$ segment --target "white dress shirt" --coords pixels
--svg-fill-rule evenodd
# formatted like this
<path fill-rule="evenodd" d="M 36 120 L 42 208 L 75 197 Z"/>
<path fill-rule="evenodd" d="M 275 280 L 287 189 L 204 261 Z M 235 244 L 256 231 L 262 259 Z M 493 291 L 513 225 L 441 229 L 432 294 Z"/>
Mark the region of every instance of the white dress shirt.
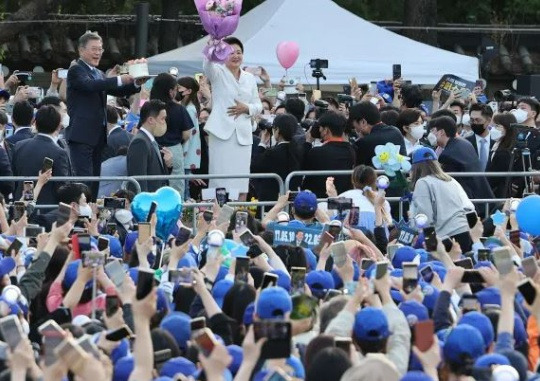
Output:
<path fill-rule="evenodd" d="M 152 133 L 147 130 L 143 127 L 142 127 L 138 130 L 141 131 L 147 135 L 151 142 L 154 142 L 155 141 L 155 137 L 152 134 Z"/>

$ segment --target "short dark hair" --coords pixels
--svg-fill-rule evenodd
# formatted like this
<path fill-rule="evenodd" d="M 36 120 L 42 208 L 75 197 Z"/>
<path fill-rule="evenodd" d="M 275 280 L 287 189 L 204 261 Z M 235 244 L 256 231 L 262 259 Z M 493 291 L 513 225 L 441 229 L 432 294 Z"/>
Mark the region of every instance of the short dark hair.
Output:
<path fill-rule="evenodd" d="M 14 123 L 18 126 L 30 126 L 34 117 L 34 109 L 32 105 L 27 101 L 19 101 L 14 104 L 12 115 L 12 119 Z"/>
<path fill-rule="evenodd" d="M 449 138 L 453 138 L 456 136 L 457 130 L 456 122 L 451 118 L 447 116 L 442 116 L 431 120 L 429 124 L 429 129 L 434 128 L 438 130 L 444 130 L 447 137 Z"/>
<path fill-rule="evenodd" d="M 223 39 L 224 42 L 230 45 L 238 45 L 241 49 L 242 53 L 244 53 L 244 46 L 243 44 L 238 38 L 234 37 L 231 36 Z"/>
<path fill-rule="evenodd" d="M 341 137 L 344 133 L 347 122 L 346 118 L 342 114 L 332 111 L 328 111 L 323 114 L 319 119 L 319 126 L 322 128 L 328 128 L 333 136 L 337 137 Z"/>
<path fill-rule="evenodd" d="M 422 94 L 420 89 L 418 85 L 406 85 L 402 87 L 401 94 L 402 103 L 408 108 L 415 108 L 420 106 L 422 102 Z"/>
<path fill-rule="evenodd" d="M 97 32 L 87 31 L 79 38 L 78 43 L 79 48 L 85 48 L 88 42 L 92 40 L 95 40 L 102 41 L 102 39 Z"/>
<path fill-rule="evenodd" d="M 361 352 L 364 356 L 369 353 L 385 353 L 387 345 L 388 338 L 386 338 L 374 341 L 368 340 L 359 340 L 353 333 L 353 340 L 358 346 Z"/>
<path fill-rule="evenodd" d="M 442 109 L 435 112 L 431 115 L 431 118 L 434 119 L 438 118 L 442 116 L 447 116 L 451 118 L 456 122 L 457 122 L 457 117 L 451 110 L 447 109 Z"/>
<path fill-rule="evenodd" d="M 161 111 L 167 108 L 166 104 L 160 100 L 156 99 L 151 99 L 145 103 L 142 107 L 140 111 L 140 119 L 139 126 L 144 125 L 149 117 L 157 117 Z"/>
<path fill-rule="evenodd" d="M 349 110 L 349 121 L 359 121 L 363 119 L 370 125 L 374 125 L 381 122 L 381 118 L 380 113 L 376 106 L 372 103 L 368 101 L 362 101 L 353 106 Z"/>
<path fill-rule="evenodd" d="M 299 99 L 295 98 L 290 98 L 292 99 L 288 99 L 285 103 L 285 108 L 287 112 L 287 113 L 291 114 L 296 118 L 298 123 L 300 123 L 303 119 L 304 118 L 305 106 L 304 102 Z"/>
<path fill-rule="evenodd" d="M 525 103 L 529 105 L 531 107 L 532 111 L 535 111 L 536 113 L 536 119 L 540 114 L 540 103 L 537 99 L 530 97 L 523 97 L 519 99 L 518 98 L 517 104 L 521 103 Z"/>
<path fill-rule="evenodd" d="M 397 122 L 399 115 L 398 111 L 392 110 L 381 111 L 381 121 L 385 124 L 391 126 L 395 126 Z"/>
<path fill-rule="evenodd" d="M 417 109 L 406 109 L 402 111 L 401 111 L 395 125 L 402 133 L 404 136 L 406 133 L 403 129 L 403 127 L 411 124 L 418 121 L 418 119 L 422 116 L 421 112 Z"/>
<path fill-rule="evenodd" d="M 4 111 L 0 110 L 0 124 L 2 125 L 6 125 L 8 123 L 8 119 L 7 115 Z"/>
<path fill-rule="evenodd" d="M 465 106 L 462 101 L 458 100 L 454 100 L 454 101 L 450 103 L 449 108 L 454 107 L 456 107 L 455 106 L 460 108 L 463 114 L 463 112 L 465 108 Z"/>
<path fill-rule="evenodd" d="M 118 122 L 119 114 L 118 110 L 113 106 L 109 105 L 107 105 L 106 110 L 106 115 L 107 123 L 111 124 L 115 124 Z"/>
<path fill-rule="evenodd" d="M 92 198 L 87 196 L 91 194 L 89 188 L 85 184 L 81 183 L 67 183 L 59 188 L 57 193 L 59 202 L 62 202 L 66 204 L 78 203 L 80 198 L 82 194 L 86 194 L 88 201 Z"/>
<path fill-rule="evenodd" d="M 492 119 L 493 115 L 493 111 L 491 107 L 487 105 L 483 104 L 477 104 L 479 103 L 475 104 L 472 104 L 470 108 L 469 114 L 470 114 L 474 111 L 480 111 L 483 118 L 484 117 L 488 121 Z"/>
<path fill-rule="evenodd" d="M 130 202 L 132 202 L 135 196 L 134 192 L 125 189 L 121 189 L 116 192 L 115 192 L 113 196 L 119 198 L 124 198 L 128 200 Z"/>
<path fill-rule="evenodd" d="M 277 110 L 284 109 L 286 110 L 286 108 L 285 104 L 281 103 L 283 104 L 281 104 L 277 106 L 276 105 L 275 112 L 277 112 Z"/>
<path fill-rule="evenodd" d="M 297 119 L 293 115 L 289 114 L 281 114 L 276 116 L 273 122 L 273 127 L 277 128 L 280 134 L 284 139 L 286 141 L 291 141 L 297 128 L 298 124 Z"/>
<path fill-rule="evenodd" d="M 36 121 L 36 128 L 39 133 L 50 134 L 54 132 L 59 128 L 61 121 L 61 116 L 58 110 L 55 106 L 51 105 L 47 105 L 42 107 L 37 111 L 35 119 Z"/>
<path fill-rule="evenodd" d="M 61 105 L 62 100 L 59 97 L 55 96 L 45 96 L 37 106 L 38 109 L 46 105 L 52 105 L 58 107 L 62 106 Z"/>
<path fill-rule="evenodd" d="M 150 99 L 152 100 L 156 99 L 166 103 L 168 104 L 174 101 L 170 94 L 170 90 L 177 89 L 177 80 L 171 74 L 167 73 L 161 73 L 154 79 L 150 93 Z"/>

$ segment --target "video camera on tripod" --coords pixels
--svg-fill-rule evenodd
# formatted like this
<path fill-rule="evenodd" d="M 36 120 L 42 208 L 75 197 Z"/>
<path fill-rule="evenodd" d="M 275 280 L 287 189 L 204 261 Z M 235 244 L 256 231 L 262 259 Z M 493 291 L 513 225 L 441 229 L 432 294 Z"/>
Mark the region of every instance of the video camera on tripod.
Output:
<path fill-rule="evenodd" d="M 532 154 L 529 147 L 529 141 L 533 139 L 537 139 L 540 137 L 540 133 L 537 129 L 521 124 L 511 124 L 510 127 L 516 129 L 516 143 L 512 154 L 514 158 L 520 156 L 523 171 L 533 171 L 531 155 Z M 533 193 L 533 182 L 532 178 L 528 176 L 524 176 L 524 194 Z"/>
<path fill-rule="evenodd" d="M 313 70 L 312 73 L 312 77 L 316 78 L 316 86 L 317 90 L 320 90 L 320 78 L 322 78 L 326 81 L 326 78 L 322 70 L 324 67 L 324 69 L 328 68 L 328 60 L 324 59 L 320 59 L 319 58 L 315 59 L 311 59 L 310 62 L 310 66 Z"/>

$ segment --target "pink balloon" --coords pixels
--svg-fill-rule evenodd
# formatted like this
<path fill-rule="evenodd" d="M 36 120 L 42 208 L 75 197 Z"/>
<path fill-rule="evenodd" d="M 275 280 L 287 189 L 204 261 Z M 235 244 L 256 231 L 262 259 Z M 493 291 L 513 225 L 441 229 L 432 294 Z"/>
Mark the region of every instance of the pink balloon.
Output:
<path fill-rule="evenodd" d="M 298 44 L 293 41 L 282 41 L 277 45 L 276 52 L 278 60 L 283 68 L 288 69 L 293 66 L 298 58 L 300 49 Z"/>

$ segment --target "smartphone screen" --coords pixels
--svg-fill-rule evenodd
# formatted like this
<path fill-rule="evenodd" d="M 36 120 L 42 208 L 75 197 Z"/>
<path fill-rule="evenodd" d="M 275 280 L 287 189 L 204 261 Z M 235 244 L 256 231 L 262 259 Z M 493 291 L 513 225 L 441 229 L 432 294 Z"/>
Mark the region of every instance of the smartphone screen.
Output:
<path fill-rule="evenodd" d="M 452 248 L 453 244 L 452 240 L 449 238 L 444 238 L 446 239 L 442 240 L 442 243 L 444 247 L 446 252 L 450 252 Z"/>
<path fill-rule="evenodd" d="M 106 334 L 105 338 L 110 341 L 114 341 L 115 342 L 123 340 L 125 338 L 130 338 L 134 336 L 132 331 L 131 330 L 127 325 L 123 325 L 123 326 Z"/>
<path fill-rule="evenodd" d="M 191 332 L 194 332 L 198 330 L 206 328 L 206 318 L 203 316 L 192 319 L 190 322 Z"/>
<path fill-rule="evenodd" d="M 401 78 L 401 64 L 394 64 L 393 67 L 393 79 L 394 81 L 400 78 Z"/>
<path fill-rule="evenodd" d="M 21 201 L 18 201 L 14 203 L 13 211 L 14 209 L 13 218 L 15 221 L 19 221 L 22 217 L 23 216 L 25 211 L 26 211 L 26 207 L 25 203 Z"/>
<path fill-rule="evenodd" d="M 34 187 L 34 182 L 32 181 L 24 181 L 23 192 L 23 199 L 26 201 L 30 201 L 34 200 L 34 191 L 33 193 Z"/>
<path fill-rule="evenodd" d="M 478 261 L 490 261 L 490 253 L 491 253 L 490 249 L 478 249 Z"/>
<path fill-rule="evenodd" d="M 120 306 L 120 301 L 117 295 L 107 295 L 106 298 L 106 306 L 105 310 L 106 316 L 110 318 L 112 316 L 119 310 Z"/>
<path fill-rule="evenodd" d="M 5 341 L 13 352 L 14 348 L 15 349 L 23 337 L 23 333 L 21 325 L 18 316 L 14 315 L 8 315 L 0 320 L 0 330 Z"/>
<path fill-rule="evenodd" d="M 433 320 L 426 320 L 424 321 L 420 321 L 415 324 L 414 329 L 414 339 L 415 345 L 421 352 L 425 352 L 429 350 L 432 346 L 434 342 L 434 324 Z"/>
<path fill-rule="evenodd" d="M 475 270 L 465 270 L 462 277 L 461 282 L 463 283 L 467 283 L 480 284 L 485 282 L 485 281 L 482 275 L 479 271 Z"/>
<path fill-rule="evenodd" d="M 403 263 L 403 291 L 408 294 L 412 292 L 417 287 L 418 283 L 418 267 L 416 263 Z"/>
<path fill-rule="evenodd" d="M 266 338 L 267 340 L 264 344 L 261 353 L 261 359 L 288 358 L 291 353 L 291 322 L 266 320 L 266 321 L 253 322 L 255 339 L 256 343 L 260 338 Z"/>
<path fill-rule="evenodd" d="M 153 288 L 154 284 L 154 271 L 149 270 L 141 268 L 139 268 L 137 285 L 136 292 L 136 298 L 139 300 L 144 299 L 148 295 L 149 295 Z"/>
<path fill-rule="evenodd" d="M 150 206 L 149 213 L 148 213 L 146 222 L 150 222 L 151 219 L 156 210 L 158 205 L 157 202 L 153 201 L 152 201 Z"/>
<path fill-rule="evenodd" d="M 216 201 L 220 207 L 223 207 L 227 202 L 227 195 L 226 188 L 217 188 L 216 191 Z"/>
<path fill-rule="evenodd" d="M 538 270 L 538 265 L 535 256 L 529 256 L 531 257 L 524 258 L 522 261 L 522 265 L 523 271 L 526 276 L 530 278 L 534 278 Z"/>
<path fill-rule="evenodd" d="M 349 213 L 349 219 L 348 221 L 350 226 L 354 227 L 359 225 L 359 215 L 360 211 L 359 207 L 352 207 Z"/>
<path fill-rule="evenodd" d="M 19 252 L 23 245 L 23 242 L 21 241 L 17 238 L 14 239 L 14 240 L 5 252 L 4 256 L 12 256 L 12 254 L 16 254 L 15 255 Z"/>
<path fill-rule="evenodd" d="M 253 235 L 250 230 L 245 230 L 239 237 L 243 245 L 249 248 L 250 247 L 254 245 L 256 245 L 256 243 L 255 239 Z"/>
<path fill-rule="evenodd" d="M 430 282 L 432 281 L 434 276 L 434 272 L 430 264 L 420 270 L 420 274 L 423 280 L 428 283 L 432 283 Z"/>
<path fill-rule="evenodd" d="M 149 222 L 140 222 L 138 225 L 138 243 L 142 243 L 148 240 L 151 236 L 151 226 Z"/>
<path fill-rule="evenodd" d="M 478 311 L 479 304 L 478 299 L 475 294 L 466 294 L 462 296 L 461 302 L 461 306 L 463 310 L 463 314 L 464 313 L 472 311 Z"/>
<path fill-rule="evenodd" d="M 234 208 L 228 205 L 223 205 L 220 212 L 216 223 L 218 226 L 226 222 L 230 222 L 231 218 L 234 213 Z"/>
<path fill-rule="evenodd" d="M 175 242 L 176 245 L 179 246 L 185 243 L 190 239 L 191 235 L 191 230 L 185 227 L 181 227 L 180 226 L 179 231 L 176 237 Z"/>
<path fill-rule="evenodd" d="M 423 230 L 424 233 L 426 250 L 429 251 L 436 251 L 437 249 L 437 240 L 434 227 L 425 227 Z"/>
<path fill-rule="evenodd" d="M 459 267 L 461 267 L 465 269 L 473 269 L 473 264 L 471 259 L 470 258 L 466 258 L 454 262 L 455 265 Z"/>
<path fill-rule="evenodd" d="M 243 230 L 247 228 L 248 218 L 248 213 L 243 211 L 238 211 L 237 213 L 236 211 L 235 222 L 235 231 L 238 233 L 242 232 Z"/>
<path fill-rule="evenodd" d="M 493 250 L 493 255 L 494 263 L 496 267 L 501 275 L 505 275 L 511 272 L 513 267 L 513 263 L 509 249 L 504 247 L 500 247 Z"/>
<path fill-rule="evenodd" d="M 213 219 L 214 214 L 213 211 L 207 210 L 206 209 L 203 213 L 203 218 L 205 222 L 210 223 Z"/>
<path fill-rule="evenodd" d="M 314 315 L 319 301 L 315 298 L 302 293 L 292 296 L 292 305 L 293 305 L 290 317 L 293 320 L 299 320 L 308 318 Z"/>
<path fill-rule="evenodd" d="M 291 267 L 291 294 L 302 293 L 304 293 L 304 289 L 306 273 L 306 268 L 304 267 Z"/>
<path fill-rule="evenodd" d="M 321 234 L 319 242 L 320 249 L 321 248 L 327 244 L 330 244 L 334 242 L 335 238 L 329 232 L 325 231 Z"/>
<path fill-rule="evenodd" d="M 277 286 L 278 276 L 278 275 L 271 273 L 265 272 L 263 276 L 263 279 L 261 285 L 261 289 L 264 289 L 268 287 L 273 287 Z"/>
<path fill-rule="evenodd" d="M 205 357 L 208 357 L 212 352 L 216 344 L 216 340 L 211 330 L 207 328 L 204 328 L 194 337 L 194 341 L 198 349 L 202 352 Z"/>
<path fill-rule="evenodd" d="M 109 239 L 108 239 L 104 237 L 99 237 L 98 240 L 98 249 L 99 251 L 103 251 L 109 248 Z"/>
<path fill-rule="evenodd" d="M 84 352 L 92 354 L 95 358 L 99 360 L 100 358 L 100 352 L 98 348 L 93 342 L 92 337 L 86 334 L 82 336 L 77 340 L 77 344 L 84 350 Z"/>
<path fill-rule="evenodd" d="M 376 276 L 375 274 L 376 279 L 380 279 L 384 277 L 387 273 L 388 267 L 388 262 L 378 262 L 376 266 Z"/>
<path fill-rule="evenodd" d="M 246 284 L 248 280 L 249 268 L 249 257 L 236 257 L 235 268 L 235 281 L 239 281 L 246 282 Z"/>
<path fill-rule="evenodd" d="M 52 169 L 54 161 L 51 158 L 45 157 L 42 164 L 41 173 L 44 173 L 51 169 Z"/>
<path fill-rule="evenodd" d="M 57 220 L 57 226 L 61 226 L 68 222 L 71 216 L 72 211 L 72 207 L 70 205 L 63 203 L 59 203 L 58 213 Z"/>
<path fill-rule="evenodd" d="M 62 79 L 66 79 L 67 78 L 68 70 L 66 69 L 59 69 L 57 73 L 58 74 L 58 78 Z"/>
<path fill-rule="evenodd" d="M 104 270 L 107 275 L 117 288 L 122 287 L 125 277 L 125 273 L 123 265 L 120 261 L 115 259 L 104 265 Z"/>
<path fill-rule="evenodd" d="M 91 239 L 89 234 L 78 234 L 79 249 L 81 254 L 85 251 L 90 251 L 91 249 Z"/>
<path fill-rule="evenodd" d="M 117 224 L 115 223 L 107 223 L 106 228 L 106 233 L 109 235 L 113 236 L 116 234 L 117 230 Z"/>
<path fill-rule="evenodd" d="M 364 258 L 361 261 L 361 268 L 364 272 L 365 271 L 371 267 L 375 262 L 372 259 Z"/>
<path fill-rule="evenodd" d="M 403 245 L 399 244 L 390 244 L 387 246 L 387 250 L 388 258 L 390 261 L 394 258 L 396 251 Z"/>
<path fill-rule="evenodd" d="M 518 288 L 518 289 L 528 304 L 531 305 L 533 304 L 536 298 L 536 290 L 532 283 L 530 279 L 524 279 L 523 281 L 519 283 Z"/>
<path fill-rule="evenodd" d="M 472 229 L 476 224 L 478 220 L 478 217 L 475 211 L 471 211 L 471 212 L 466 213 L 466 217 L 468 222 L 469 227 Z"/>
<path fill-rule="evenodd" d="M 289 194 L 288 198 L 288 202 L 293 203 L 295 200 L 299 192 L 297 191 L 290 191 Z"/>
<path fill-rule="evenodd" d="M 330 246 L 330 247 L 332 258 L 333 256 L 334 264 L 338 267 L 342 267 L 346 262 L 347 255 L 347 251 L 345 245 L 342 241 L 334 243 Z"/>

